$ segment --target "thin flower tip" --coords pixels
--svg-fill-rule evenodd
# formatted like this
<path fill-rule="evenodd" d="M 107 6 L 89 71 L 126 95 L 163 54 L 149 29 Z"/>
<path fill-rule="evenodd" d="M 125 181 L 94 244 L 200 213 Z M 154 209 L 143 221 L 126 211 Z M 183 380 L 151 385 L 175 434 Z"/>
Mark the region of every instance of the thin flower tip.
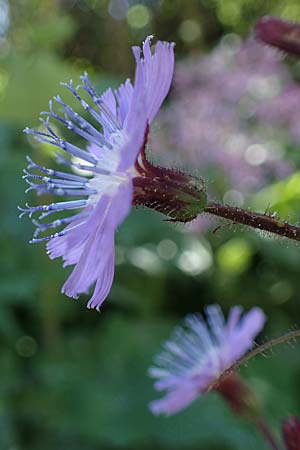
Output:
<path fill-rule="evenodd" d="M 25 209 L 18 205 L 17 208 L 18 211 L 22 211 L 21 212 L 18 216 L 19 220 L 20 219 L 25 215 L 27 211 Z"/>
<path fill-rule="evenodd" d="M 251 313 L 252 327 L 254 331 L 257 335 L 263 328 L 267 320 L 267 316 L 266 315 L 260 307 L 253 307 L 249 312 L 248 314 L 250 315 Z"/>
<path fill-rule="evenodd" d="M 25 208 L 18 205 L 17 208 L 17 209 L 22 212 L 19 214 L 19 218 L 21 218 L 25 215 L 28 214 L 28 215 L 31 219 L 32 211 L 31 213 L 32 207 L 27 203 L 25 203 Z"/>
<path fill-rule="evenodd" d="M 257 23 L 255 27 L 255 33 L 257 38 L 263 42 L 274 47 L 284 51 L 292 55 L 300 56 L 300 23 L 287 21 L 281 19 L 276 17 L 270 16 L 263 16 Z"/>
<path fill-rule="evenodd" d="M 160 45 L 165 48 L 173 50 L 175 46 L 175 42 L 172 42 L 157 40 L 154 45 L 155 50 L 154 50 L 152 56 L 150 48 L 152 44 L 153 39 L 155 38 L 155 34 L 153 34 L 146 37 L 142 44 L 142 50 L 140 46 L 133 46 L 132 49 L 136 61 L 139 61 L 141 56 L 141 51 L 143 56 L 142 61 L 151 55 L 152 57 L 155 56 L 156 50 L 156 45 Z"/>
<path fill-rule="evenodd" d="M 89 301 L 87 305 L 87 308 L 91 310 L 95 310 L 96 312 L 101 313 L 101 305 L 99 304 L 94 304 L 94 302 Z"/>
<path fill-rule="evenodd" d="M 164 414 L 162 415 L 169 416 L 170 416 L 170 413 L 166 410 L 162 410 L 160 405 L 160 401 L 153 401 L 148 404 L 148 407 L 150 411 L 154 416 L 158 416 Z"/>
<path fill-rule="evenodd" d="M 61 293 L 73 299 L 77 300 L 79 298 L 79 294 L 76 294 L 72 292 L 65 288 L 65 284 L 61 289 Z"/>
<path fill-rule="evenodd" d="M 64 87 L 73 87 L 73 79 L 71 79 L 70 78 L 69 83 L 65 82 L 60 82 L 60 85 Z"/>

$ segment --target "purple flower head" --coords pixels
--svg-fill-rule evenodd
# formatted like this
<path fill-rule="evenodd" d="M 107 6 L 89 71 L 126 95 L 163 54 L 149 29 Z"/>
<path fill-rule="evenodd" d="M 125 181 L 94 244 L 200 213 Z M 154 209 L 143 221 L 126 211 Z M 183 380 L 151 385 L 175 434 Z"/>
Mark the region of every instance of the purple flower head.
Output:
<path fill-rule="evenodd" d="M 36 206 L 21 208 L 21 216 L 27 213 L 31 217 L 37 212 L 39 220 L 33 219 L 36 229 L 32 243 L 47 241 L 47 252 L 51 258 L 63 257 L 64 266 L 75 265 L 74 269 L 62 288 L 62 292 L 71 297 L 76 298 L 82 293 L 87 293 L 95 282 L 95 288 L 87 307 L 99 309 L 109 292 L 112 284 L 114 273 L 114 236 L 116 229 L 124 220 L 130 211 L 133 199 L 133 179 L 140 176 L 135 164 L 140 151 L 145 145 L 149 125 L 153 120 L 169 90 L 174 70 L 174 44 L 158 41 L 153 53 L 150 48 L 152 35 L 143 42 L 142 53 L 140 47 L 133 47 L 133 52 L 136 62 L 136 69 L 134 85 L 128 80 L 115 91 L 108 89 L 102 96 L 98 95 L 86 74 L 81 77 L 82 84 L 76 87 L 71 83 L 63 84 L 73 95 L 85 111 L 97 125 L 95 126 L 72 109 L 58 96 L 54 98 L 54 104 L 50 102 L 49 111 L 42 114 L 41 120 L 45 128 L 44 132 L 26 128 L 25 132 L 34 136 L 37 140 L 51 144 L 58 149 L 57 161 L 68 167 L 68 171 L 60 171 L 46 168 L 34 162 L 28 157 L 29 164 L 24 176 L 29 186 L 28 190 L 36 190 L 38 194 L 47 194 L 70 197 L 69 201 L 62 201 Z M 50 120 L 56 121 L 87 142 L 86 148 L 82 148 L 59 137 L 51 125 Z M 80 90 L 84 91 L 91 99 L 90 105 L 80 95 Z M 40 233 L 59 228 L 52 234 L 40 238 Z M 80 169 L 86 172 L 87 176 L 75 174 L 71 169 Z M 61 114 L 56 113 L 54 105 L 59 106 Z M 54 215 L 54 220 L 43 220 Z M 55 214 L 60 213 L 66 214 L 60 217 Z"/>
<path fill-rule="evenodd" d="M 255 29 L 256 34 L 257 38 L 263 42 L 272 46 L 285 51 L 293 55 L 300 56 L 300 24 L 295 22 L 291 22 L 282 20 L 278 18 L 269 16 L 265 16 L 260 19 L 257 23 Z"/>
<path fill-rule="evenodd" d="M 231 309 L 226 323 L 219 305 L 211 305 L 206 308 L 207 324 L 201 315 L 191 315 L 186 318 L 183 328 L 177 328 L 170 340 L 165 343 L 163 352 L 156 358 L 156 366 L 150 368 L 149 375 L 156 378 L 155 387 L 158 391 L 166 390 L 166 396 L 151 403 L 150 408 L 154 414 L 160 414 L 171 415 L 185 408 L 199 396 L 213 388 L 220 378 L 228 369 L 252 347 L 254 338 L 262 329 L 266 319 L 264 314 L 260 308 L 253 308 L 241 318 L 242 308 L 237 305 Z"/>

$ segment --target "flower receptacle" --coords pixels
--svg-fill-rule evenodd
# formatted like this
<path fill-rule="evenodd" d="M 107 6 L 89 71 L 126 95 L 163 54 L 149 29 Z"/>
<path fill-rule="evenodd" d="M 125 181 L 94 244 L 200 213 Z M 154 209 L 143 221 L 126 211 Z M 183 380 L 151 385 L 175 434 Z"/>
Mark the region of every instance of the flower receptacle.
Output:
<path fill-rule="evenodd" d="M 206 188 L 203 180 L 194 176 L 178 170 L 155 166 L 147 160 L 144 148 L 140 154 L 135 165 L 137 176 L 133 178 L 134 193 L 133 198 L 133 204 L 137 206 L 144 206 L 162 213 L 168 217 L 168 220 L 176 222 L 188 222 L 194 219 L 204 210 L 207 205 L 207 199 Z"/>

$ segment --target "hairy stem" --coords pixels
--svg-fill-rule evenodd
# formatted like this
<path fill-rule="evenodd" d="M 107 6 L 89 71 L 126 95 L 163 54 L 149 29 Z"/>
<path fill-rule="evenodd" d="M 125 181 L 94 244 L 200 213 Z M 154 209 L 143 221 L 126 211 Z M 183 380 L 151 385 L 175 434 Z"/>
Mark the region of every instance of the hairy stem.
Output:
<path fill-rule="evenodd" d="M 230 374 L 238 369 L 242 366 L 246 365 L 251 359 L 258 355 L 263 355 L 267 351 L 278 345 L 289 342 L 294 341 L 296 342 L 300 337 L 300 330 L 296 329 L 285 334 L 277 338 L 271 339 L 263 344 L 262 344 L 251 350 L 225 370 L 219 378 L 217 382 L 219 383 L 222 379 L 227 377 Z M 212 385 L 213 389 L 215 385 Z"/>
<path fill-rule="evenodd" d="M 214 203 L 209 203 L 204 210 L 204 212 L 217 216 L 222 217 L 228 220 L 260 230 L 262 230 L 281 236 L 298 241 L 300 241 L 300 227 L 287 223 L 289 222 L 282 221 L 272 215 L 258 213 L 236 207 Z"/>

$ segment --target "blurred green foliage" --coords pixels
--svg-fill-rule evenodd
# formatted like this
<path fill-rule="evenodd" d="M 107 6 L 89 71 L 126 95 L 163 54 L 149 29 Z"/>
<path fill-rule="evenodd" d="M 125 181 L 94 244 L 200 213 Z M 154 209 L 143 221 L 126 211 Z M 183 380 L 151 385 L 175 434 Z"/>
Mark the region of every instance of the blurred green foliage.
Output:
<path fill-rule="evenodd" d="M 45 160 L 52 158 L 48 151 L 31 143 L 21 132 L 26 125 L 37 124 L 39 111 L 47 108 L 48 99 L 60 91 L 59 82 L 78 77 L 82 71 L 88 69 L 100 90 L 134 73 L 130 47 L 151 32 L 164 39 L 176 41 L 179 58 L 193 51 L 208 50 L 225 32 L 236 32 L 246 37 L 259 16 L 274 13 L 296 20 L 300 18 L 299 1 L 211 0 L 172 0 L 129 2 L 129 11 L 119 19 L 113 17 L 122 13 L 106 0 L 42 0 L 17 0 L 9 2 L 9 26 L 0 39 L 0 190 L 2 209 L 0 247 L 1 251 L 0 288 L 0 450 L 46 450 L 56 448 L 93 450 L 100 449 L 159 449 L 248 450 L 266 447 L 253 427 L 234 417 L 214 394 L 210 394 L 179 415 L 168 419 L 152 417 L 146 405 L 155 395 L 146 372 L 161 342 L 186 313 L 201 310 L 205 304 L 217 302 L 226 310 L 233 304 L 242 304 L 245 308 L 261 305 L 269 316 L 265 336 L 275 336 L 300 323 L 299 292 L 300 251 L 298 245 L 230 225 L 201 237 L 188 233 L 183 227 L 167 224 L 157 213 L 134 211 L 117 233 L 117 262 L 115 283 L 100 315 L 85 308 L 86 298 L 75 301 L 62 296 L 59 291 L 68 271 L 62 268 L 60 261 L 49 261 L 42 246 L 27 245 L 33 226 L 26 220 L 19 221 L 16 206 L 24 203 L 24 183 L 21 177 L 27 152 Z M 261 356 L 241 370 L 264 399 L 266 412 L 273 426 L 278 429 L 280 420 L 289 414 L 300 414 L 300 371 L 299 348 L 286 347 L 265 360 Z M 287 180 L 275 184 L 256 194 L 252 201 L 261 211 L 269 206 L 281 216 L 299 220 L 300 175 L 296 174 Z"/>

